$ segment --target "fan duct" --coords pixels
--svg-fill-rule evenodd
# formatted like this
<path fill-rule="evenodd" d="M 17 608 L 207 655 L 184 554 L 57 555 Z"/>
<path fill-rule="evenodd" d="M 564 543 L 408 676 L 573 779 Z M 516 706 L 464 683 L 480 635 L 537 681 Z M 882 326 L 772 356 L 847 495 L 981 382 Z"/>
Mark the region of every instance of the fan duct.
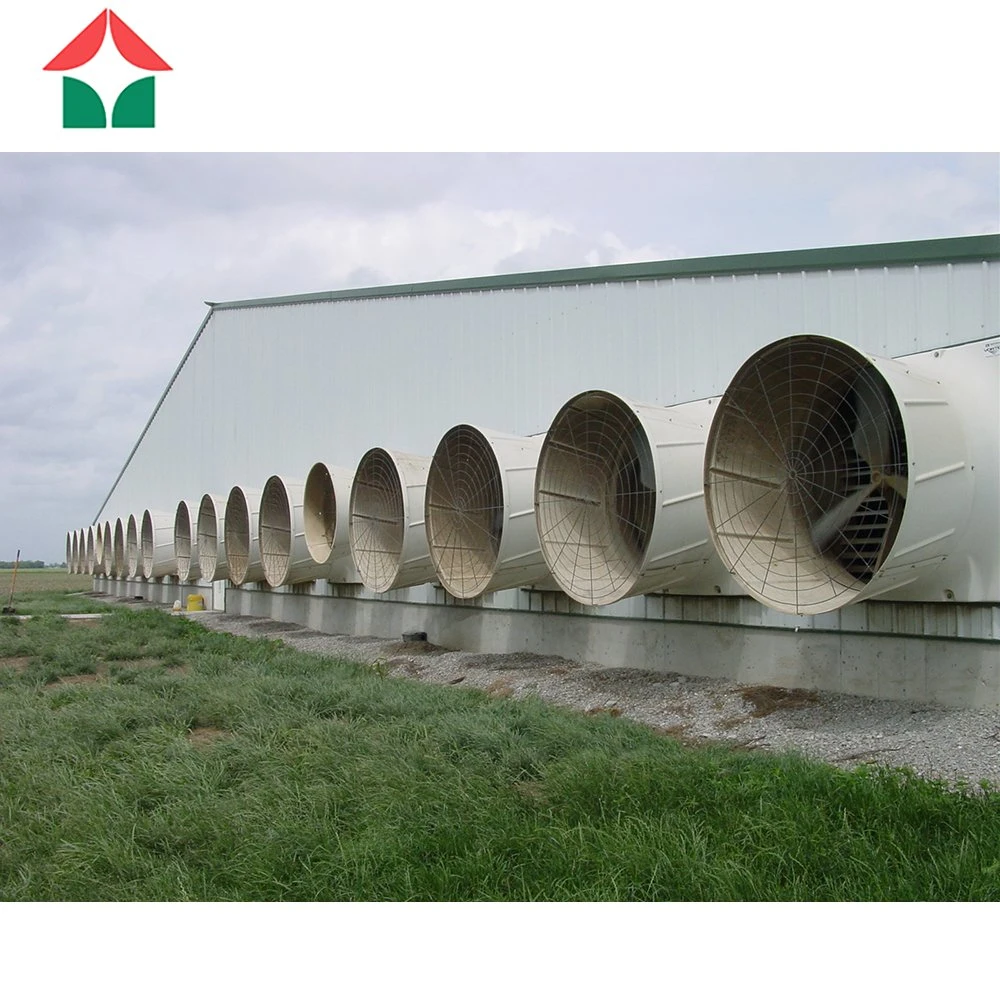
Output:
<path fill-rule="evenodd" d="M 113 568 L 114 576 L 124 580 L 127 576 L 127 568 L 125 552 L 125 537 L 126 523 L 120 517 L 115 520 L 113 535 Z"/>
<path fill-rule="evenodd" d="M 201 575 L 198 552 L 197 536 L 193 530 L 193 522 L 190 505 L 183 500 L 178 503 L 175 513 L 173 533 L 175 557 L 177 562 L 177 576 L 181 583 L 196 581 Z"/>
<path fill-rule="evenodd" d="M 720 554 L 747 592 L 764 604 L 781 611 L 814 615 L 893 590 L 895 599 L 943 599 L 944 586 L 934 582 L 971 512 L 972 481 L 961 423 L 943 385 L 918 363 L 875 358 L 833 338 L 801 334 L 774 343 L 758 351 L 743 365 L 726 390 L 710 432 L 705 463 L 706 502 L 713 539 Z"/>
<path fill-rule="evenodd" d="M 135 515 L 129 515 L 126 523 L 125 546 L 125 556 L 127 575 L 130 578 L 138 576 L 140 558 L 139 533 L 139 527 Z"/>
<path fill-rule="evenodd" d="M 355 471 L 321 462 L 313 465 L 306 478 L 303 508 L 304 530 L 306 545 L 312 559 L 320 565 L 319 578 L 341 583 L 356 582 L 358 578 L 350 550 L 349 529 L 349 505 Z"/>
<path fill-rule="evenodd" d="M 176 573 L 176 561 L 173 542 L 173 518 L 166 512 L 147 510 L 143 513 L 140 529 L 140 551 L 143 576 L 147 581 Z"/>
<path fill-rule="evenodd" d="M 265 577 L 260 557 L 258 533 L 260 492 L 234 486 L 230 492 L 226 504 L 226 514 L 224 528 L 225 547 L 229 578 L 237 587 L 246 583 L 263 581 Z"/>
<path fill-rule="evenodd" d="M 362 582 L 376 593 L 430 582 L 437 577 L 428 549 L 424 520 L 424 498 L 430 458 L 373 448 L 362 457 L 354 477 L 349 503 L 349 534 L 350 548 Z"/>
<path fill-rule="evenodd" d="M 197 541 L 200 570 L 202 578 L 211 581 L 225 579 L 229 573 L 226 558 L 224 530 L 226 498 L 212 494 L 204 494 L 199 505 L 197 520 Z"/>
<path fill-rule="evenodd" d="M 534 484 L 542 437 L 530 438 L 460 424 L 447 431 L 438 444 L 428 475 L 426 499 L 427 536 L 434 565 L 443 587 L 456 598 L 470 599 L 492 591 L 539 584 L 555 587 L 539 545 L 534 503 Z"/>
<path fill-rule="evenodd" d="M 323 576 L 323 570 L 311 556 L 305 538 L 303 509 L 304 499 L 304 484 L 287 480 L 276 474 L 268 479 L 261 495 L 259 519 L 259 540 L 261 556 L 266 581 L 273 587 L 316 580 Z"/>
<path fill-rule="evenodd" d="M 535 502 L 542 555 L 559 586 L 576 601 L 588 605 L 606 605 L 632 595 L 657 591 L 715 594 L 729 587 L 729 578 L 712 547 L 705 518 L 702 482 L 704 444 L 715 401 L 704 400 L 667 407 L 633 403 L 611 392 L 596 390 L 579 394 L 564 405 L 555 418 L 541 447 L 535 486 Z"/>
<path fill-rule="evenodd" d="M 114 575 L 113 568 L 113 536 L 112 525 L 110 521 L 106 521 L 103 530 L 103 537 L 102 571 L 106 577 L 111 577 Z"/>
<path fill-rule="evenodd" d="M 102 523 L 97 523 L 94 528 L 94 573 L 97 575 L 103 575 L 104 571 L 103 565 L 104 555 L 104 529 Z"/>

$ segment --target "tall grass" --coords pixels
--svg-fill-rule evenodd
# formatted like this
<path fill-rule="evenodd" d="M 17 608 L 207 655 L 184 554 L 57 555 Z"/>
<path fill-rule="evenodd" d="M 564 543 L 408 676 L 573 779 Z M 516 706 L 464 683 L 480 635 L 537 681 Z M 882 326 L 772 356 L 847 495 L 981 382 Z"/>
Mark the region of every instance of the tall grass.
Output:
<path fill-rule="evenodd" d="M 572 900 L 1000 899 L 1000 799 L 992 793 L 960 794 L 900 771 L 860 769 L 850 774 L 796 757 L 686 747 L 619 718 L 580 715 L 542 704 L 382 677 L 370 668 L 302 654 L 271 640 L 246 640 L 207 631 L 190 620 L 148 610 L 117 609 L 98 626 L 81 627 L 51 616 L 0 624 L 0 898 L 7 900 Z"/>

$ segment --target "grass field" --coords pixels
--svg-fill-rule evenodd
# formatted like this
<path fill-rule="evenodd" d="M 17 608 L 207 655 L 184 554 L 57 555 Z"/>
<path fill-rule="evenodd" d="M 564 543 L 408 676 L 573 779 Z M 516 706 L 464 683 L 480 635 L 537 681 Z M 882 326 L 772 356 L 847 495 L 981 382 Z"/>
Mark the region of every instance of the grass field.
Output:
<path fill-rule="evenodd" d="M 0 570 L 0 601 L 6 608 L 11 595 L 12 578 L 14 584 L 13 607 L 19 614 L 33 614 L 48 611 L 59 611 L 63 613 L 86 612 L 105 609 L 102 605 L 86 598 L 70 598 L 65 595 L 82 592 L 91 593 L 93 586 L 93 577 L 81 574 L 68 574 L 65 570 L 53 569 L 18 569 L 15 579 L 13 570 Z"/>
<path fill-rule="evenodd" d="M 685 746 L 622 719 L 579 715 L 550 706 L 382 677 L 376 669 L 313 657 L 268 640 L 246 640 L 208 631 L 189 619 L 117 606 L 100 624 L 74 624 L 42 611 L 30 622 L 0 619 L 0 900 L 994 900 L 1000 898 L 1000 795 L 962 794 L 899 772 L 860 769 L 849 773 L 794 757 Z"/>

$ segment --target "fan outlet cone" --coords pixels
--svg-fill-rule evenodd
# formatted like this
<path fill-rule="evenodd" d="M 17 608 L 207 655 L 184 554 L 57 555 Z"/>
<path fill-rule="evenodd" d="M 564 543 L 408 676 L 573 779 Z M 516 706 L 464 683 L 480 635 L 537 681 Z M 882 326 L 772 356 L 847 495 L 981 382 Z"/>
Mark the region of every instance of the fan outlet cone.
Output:
<path fill-rule="evenodd" d="M 265 576 L 260 554 L 258 533 L 260 492 L 234 485 L 227 498 L 224 530 L 226 554 L 229 578 L 234 585 L 263 581 Z"/>
<path fill-rule="evenodd" d="M 142 576 L 148 580 L 176 574 L 177 565 L 174 551 L 173 528 L 173 516 L 165 512 L 146 509 L 142 516 L 140 531 L 140 552 Z"/>
<path fill-rule="evenodd" d="M 115 520 L 113 535 L 113 559 L 114 575 L 121 580 L 127 577 L 127 568 L 125 550 L 125 542 L 126 522 L 119 517 Z"/>
<path fill-rule="evenodd" d="M 198 509 L 197 520 L 197 544 L 201 578 L 213 581 L 227 578 L 228 568 L 226 558 L 224 533 L 226 497 L 207 493 L 202 496 Z"/>
<path fill-rule="evenodd" d="M 430 458 L 373 448 L 361 458 L 354 477 L 349 504 L 349 536 L 352 555 L 363 584 L 377 593 L 430 582 L 437 577 L 428 549 L 424 520 L 424 499 Z"/>
<path fill-rule="evenodd" d="M 593 390 L 579 394 L 564 405 L 555 418 L 540 449 L 535 489 L 538 530 L 543 556 L 558 585 L 575 600 L 585 605 L 606 605 L 633 595 L 658 591 L 713 594 L 730 587 L 730 581 L 710 542 L 704 509 L 702 470 L 706 433 L 716 404 L 710 399 L 666 407 L 635 403 L 608 391 Z"/>
<path fill-rule="evenodd" d="M 268 479 L 261 494 L 259 522 L 259 539 L 261 558 L 266 580 L 272 587 L 313 581 L 324 576 L 324 570 L 312 557 L 306 542 L 303 510 L 304 504 L 305 484 L 275 475 Z"/>
<path fill-rule="evenodd" d="M 113 548 L 113 531 L 111 521 L 105 521 L 103 529 L 103 534 L 102 571 L 105 576 L 110 578 L 114 575 Z"/>
<path fill-rule="evenodd" d="M 140 551 L 139 537 L 140 529 L 140 523 L 133 513 L 127 518 L 125 536 L 125 559 L 128 578 L 135 578 L 139 577 Z"/>
<path fill-rule="evenodd" d="M 354 470 L 323 462 L 313 464 L 306 478 L 303 505 L 304 533 L 306 545 L 312 559 L 322 567 L 319 578 L 339 583 L 354 583 L 358 578 L 350 550 L 349 531 L 349 512 Z"/>
<path fill-rule="evenodd" d="M 192 507 L 184 499 L 177 503 L 174 521 L 174 547 L 177 564 L 177 575 L 181 583 L 196 581 L 201 575 L 198 551 L 198 539 L 193 527 Z"/>
<path fill-rule="evenodd" d="M 713 540 L 723 560 L 749 594 L 775 610 L 811 615 L 832 611 L 858 600 L 892 592 L 894 600 L 942 594 L 941 569 L 969 517 L 973 483 L 961 422 L 945 385 L 917 361 L 878 359 L 834 338 L 805 334 L 782 339 L 758 351 L 742 366 L 723 396 L 710 432 L 705 461 L 706 502 Z"/>
<path fill-rule="evenodd" d="M 94 573 L 98 575 L 103 575 L 104 571 L 103 567 L 104 551 L 104 529 L 102 523 L 97 523 L 94 529 Z"/>
<path fill-rule="evenodd" d="M 454 598 L 471 599 L 489 592 L 529 585 L 555 586 L 540 550 L 534 507 L 534 481 L 542 437 L 532 438 L 460 424 L 445 432 L 436 450 L 429 470 L 425 500 L 427 532 L 431 557 L 442 585 Z"/>

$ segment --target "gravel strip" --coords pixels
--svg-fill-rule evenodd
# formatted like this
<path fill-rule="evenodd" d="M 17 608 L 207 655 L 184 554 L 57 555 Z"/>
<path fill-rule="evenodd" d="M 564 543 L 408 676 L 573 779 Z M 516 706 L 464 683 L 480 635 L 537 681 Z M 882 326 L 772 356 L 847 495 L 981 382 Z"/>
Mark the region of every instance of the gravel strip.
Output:
<path fill-rule="evenodd" d="M 424 642 L 402 642 L 367 636 L 329 635 L 297 625 L 265 619 L 212 613 L 196 616 L 207 628 L 247 637 L 271 636 L 298 650 L 375 665 L 389 676 L 480 689 L 499 697 L 537 696 L 547 701 L 587 713 L 603 712 L 631 719 L 690 743 L 719 742 L 737 747 L 774 751 L 794 750 L 848 769 L 867 762 L 908 768 L 925 777 L 977 786 L 982 780 L 1000 788 L 1000 709 L 953 709 L 912 702 L 887 701 L 828 693 L 739 686 L 732 682 L 630 668 L 611 668 L 533 653 L 490 654 L 450 651 Z"/>

